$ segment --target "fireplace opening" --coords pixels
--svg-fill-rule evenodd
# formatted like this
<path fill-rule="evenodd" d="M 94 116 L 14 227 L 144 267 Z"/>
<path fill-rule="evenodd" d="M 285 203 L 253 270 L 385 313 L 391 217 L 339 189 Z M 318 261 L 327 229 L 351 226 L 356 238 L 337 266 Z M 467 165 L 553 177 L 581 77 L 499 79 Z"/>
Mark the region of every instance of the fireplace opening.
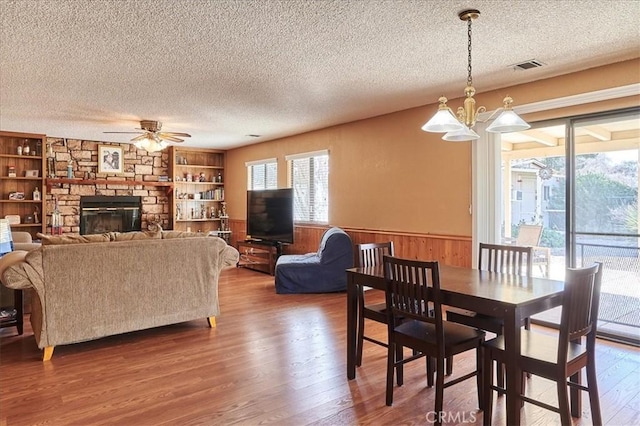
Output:
<path fill-rule="evenodd" d="M 80 235 L 97 234 L 108 232 L 118 232 L 141 231 L 141 197 L 137 196 L 82 196 L 80 200 Z"/>

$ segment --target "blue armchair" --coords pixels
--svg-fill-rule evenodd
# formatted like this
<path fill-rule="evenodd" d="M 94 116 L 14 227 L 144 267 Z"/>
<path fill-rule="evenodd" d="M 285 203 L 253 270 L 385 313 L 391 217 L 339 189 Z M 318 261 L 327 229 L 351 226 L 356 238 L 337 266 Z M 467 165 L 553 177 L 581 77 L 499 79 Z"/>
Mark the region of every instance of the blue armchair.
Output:
<path fill-rule="evenodd" d="M 353 267 L 353 249 L 351 240 L 347 233 L 339 228 L 334 227 L 324 232 L 318 252 L 301 255 L 284 255 L 279 257 L 275 269 L 275 281 L 276 293 L 281 294 L 312 293 L 320 293 L 346 291 L 346 269 Z"/>

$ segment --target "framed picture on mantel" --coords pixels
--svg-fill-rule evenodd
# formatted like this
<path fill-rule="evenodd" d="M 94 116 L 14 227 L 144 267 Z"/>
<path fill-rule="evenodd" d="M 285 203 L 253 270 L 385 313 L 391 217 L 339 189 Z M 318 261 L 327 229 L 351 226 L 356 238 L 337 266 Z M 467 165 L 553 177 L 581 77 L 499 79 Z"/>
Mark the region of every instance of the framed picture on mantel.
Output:
<path fill-rule="evenodd" d="M 122 147 L 107 145 L 98 145 L 98 173 L 124 173 L 124 164 L 123 149 Z"/>

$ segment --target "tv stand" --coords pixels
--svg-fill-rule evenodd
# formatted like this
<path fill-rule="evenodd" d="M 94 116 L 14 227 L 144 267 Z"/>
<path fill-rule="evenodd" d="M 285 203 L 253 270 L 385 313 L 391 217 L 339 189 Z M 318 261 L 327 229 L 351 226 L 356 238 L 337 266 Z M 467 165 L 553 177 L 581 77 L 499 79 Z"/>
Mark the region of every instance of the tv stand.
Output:
<path fill-rule="evenodd" d="M 236 243 L 240 256 L 237 266 L 246 268 L 274 275 L 275 271 L 275 265 L 278 258 L 282 253 L 282 243 L 270 241 L 250 240 L 243 240 Z"/>

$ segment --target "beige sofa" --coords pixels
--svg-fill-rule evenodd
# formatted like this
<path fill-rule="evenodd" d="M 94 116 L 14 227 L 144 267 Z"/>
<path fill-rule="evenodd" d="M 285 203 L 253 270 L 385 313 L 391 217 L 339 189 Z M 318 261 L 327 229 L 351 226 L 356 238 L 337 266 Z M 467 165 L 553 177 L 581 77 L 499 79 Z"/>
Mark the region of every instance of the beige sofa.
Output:
<path fill-rule="evenodd" d="M 4 285 L 14 289 L 33 289 L 31 323 L 38 347 L 44 350 L 43 360 L 51 359 L 54 346 L 90 340 L 112 335 L 198 319 L 209 319 L 210 326 L 215 326 L 215 316 L 219 315 L 218 290 L 219 272 L 226 267 L 235 266 L 238 260 L 238 251 L 219 238 L 175 231 L 112 233 L 83 236 L 76 235 L 42 236 L 42 247 L 30 251 L 14 253 L 6 264 L 0 268 L 0 276 Z"/>

